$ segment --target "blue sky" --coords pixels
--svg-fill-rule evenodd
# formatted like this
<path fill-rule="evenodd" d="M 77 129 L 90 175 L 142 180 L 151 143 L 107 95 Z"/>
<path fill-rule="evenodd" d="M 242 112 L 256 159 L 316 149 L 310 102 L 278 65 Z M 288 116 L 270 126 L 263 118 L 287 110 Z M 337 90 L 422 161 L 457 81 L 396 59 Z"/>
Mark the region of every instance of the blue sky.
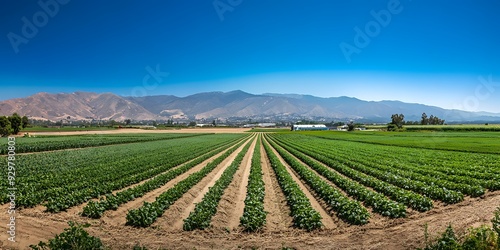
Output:
<path fill-rule="evenodd" d="M 0 40 L 0 100 L 27 96 L 41 91 L 54 93 L 79 91 L 110 92 L 122 95 L 147 95 L 170 94 L 181 96 L 207 91 L 227 91 L 239 89 L 256 94 L 270 92 L 308 94 L 324 97 L 350 96 L 366 100 L 398 100 L 473 111 L 500 112 L 500 22 L 498 18 L 500 2 L 491 0 L 466 1 L 394 0 L 312 1 L 218 0 L 177 1 L 170 0 L 120 1 L 44 0 L 38 1 L 4 0 L 0 12 L 0 32 L 4 35 Z"/>

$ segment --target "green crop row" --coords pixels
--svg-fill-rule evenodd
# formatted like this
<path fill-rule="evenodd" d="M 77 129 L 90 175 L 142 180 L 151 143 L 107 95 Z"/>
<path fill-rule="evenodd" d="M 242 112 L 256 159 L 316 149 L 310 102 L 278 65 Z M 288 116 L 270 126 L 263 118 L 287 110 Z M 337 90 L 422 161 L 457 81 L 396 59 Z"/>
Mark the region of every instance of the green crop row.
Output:
<path fill-rule="evenodd" d="M 210 226 L 211 219 L 217 211 L 218 204 L 225 190 L 230 184 L 233 179 L 234 175 L 238 169 L 252 142 L 248 142 L 242 150 L 236 157 L 230 165 L 230 166 L 226 168 L 220 177 L 204 196 L 200 203 L 196 204 L 194 211 L 192 211 L 186 219 L 184 219 L 183 229 L 187 231 L 191 231 L 197 229 L 202 229 L 206 228 Z"/>
<path fill-rule="evenodd" d="M 432 200 L 429 198 L 421 195 L 390 184 L 373 177 L 352 169 L 341 164 L 336 163 L 324 156 L 314 153 L 309 150 L 295 146 L 285 142 L 281 141 L 282 145 L 286 145 L 288 151 L 295 155 L 328 179 L 334 181 L 336 173 L 325 168 L 325 167 L 310 158 L 313 158 L 329 167 L 330 168 L 362 184 L 386 195 L 394 200 L 402 203 L 418 211 L 429 211 L 433 206 Z M 315 157 L 310 157 L 313 153 Z M 307 158 L 306 155 L 310 155 Z"/>
<path fill-rule="evenodd" d="M 328 206 L 335 211 L 338 217 L 351 224 L 359 225 L 368 223 L 370 215 L 368 211 L 358 202 L 350 199 L 325 181 L 320 178 L 317 174 L 300 163 L 292 156 L 273 142 L 272 140 L 269 140 L 270 143 L 282 157 L 308 185 L 311 189 L 315 191 L 318 196 L 325 201 Z M 404 205 L 395 203 L 390 201 L 388 203 L 380 199 L 380 205 L 385 207 L 387 209 L 384 214 L 389 216 L 392 215 L 395 217 L 404 217 L 406 213 L 406 209 Z"/>
<path fill-rule="evenodd" d="M 240 147 L 245 142 L 240 142 L 215 159 L 215 160 L 209 163 L 199 171 L 190 175 L 185 179 L 181 181 L 174 186 L 157 197 L 153 203 L 145 202 L 140 208 L 131 210 L 128 213 L 126 217 L 126 225 L 129 225 L 137 227 L 146 227 L 155 222 L 157 218 L 161 216 L 166 209 L 167 209 L 177 200 L 212 171 L 226 158 Z"/>
<path fill-rule="evenodd" d="M 85 202 L 93 198 L 99 197 L 100 195 L 109 193 L 115 190 L 121 189 L 157 175 L 169 170 L 181 164 L 200 156 L 210 150 L 210 148 L 206 148 L 194 151 L 192 146 L 184 146 L 184 149 L 165 161 L 165 155 L 158 155 L 154 158 L 147 158 L 153 164 L 158 164 L 160 167 L 152 167 L 141 173 L 135 174 L 137 171 L 133 164 L 128 164 L 127 167 L 122 167 L 119 173 L 112 174 L 98 177 L 92 180 L 95 183 L 91 186 L 84 182 L 78 183 L 81 188 L 74 188 L 75 191 L 70 193 L 66 192 L 64 195 L 52 196 L 45 205 L 48 212 L 56 212 L 63 211 L 71 207 Z M 145 159 L 138 158 L 139 162 Z"/>
<path fill-rule="evenodd" d="M 105 211 L 110 209 L 115 210 L 122 204 L 142 196 L 147 193 L 164 185 L 171 180 L 186 172 L 195 166 L 226 149 L 237 141 L 231 141 L 218 148 L 209 152 L 204 155 L 186 163 L 180 167 L 157 176 L 139 185 L 114 194 L 110 194 L 98 201 L 90 201 L 83 209 L 82 216 L 93 218 L 100 218 Z"/>
<path fill-rule="evenodd" d="M 31 138 L 20 138 L 16 139 L 16 154 L 59 150 L 77 148 L 95 147 L 100 146 L 120 144 L 142 142 L 164 140 L 184 138 L 196 136 L 206 135 L 208 134 L 175 134 L 172 133 L 168 134 L 160 134 L 153 136 L 133 136 L 129 135 L 125 136 L 95 135 L 64 136 L 51 136 Z M 6 147 L 0 147 L 0 155 L 4 155 L 8 152 Z"/>
<path fill-rule="evenodd" d="M 328 168 L 316 162 L 305 155 L 290 147 L 283 144 L 281 145 L 284 149 L 308 165 L 318 173 L 334 183 L 338 187 L 345 191 L 348 194 L 358 200 L 362 201 L 366 205 L 372 207 L 374 211 L 382 215 L 394 218 L 405 217 L 406 215 L 406 207 L 402 204 L 391 200 L 379 193 L 375 192 L 356 182 L 340 175 Z M 283 157 L 291 166 L 300 165 L 297 161 L 283 150 L 278 150 Z"/>
<path fill-rule="evenodd" d="M 41 204 L 45 201 L 49 211 L 57 212 L 68 208 L 72 206 L 139 182 L 157 175 L 198 156 L 231 140 L 244 136 L 208 135 L 173 140 L 146 142 L 139 144 L 109 146 L 104 148 L 89 148 L 76 151 L 63 151 L 17 156 L 16 163 L 23 166 L 16 173 L 16 186 L 17 190 L 16 203 L 17 207 L 29 207 Z M 2 192 L 3 203 L 7 200 L 6 193 Z M 1 188 L 5 190 L 5 182 Z"/>
<path fill-rule="evenodd" d="M 462 193 L 475 197 L 483 195 L 485 191 L 483 187 L 478 185 L 470 185 L 473 181 L 462 183 L 457 183 L 446 180 L 449 178 L 444 174 L 440 173 L 430 172 L 417 166 L 413 166 L 396 162 L 389 162 L 382 158 L 373 157 L 372 155 L 367 155 L 363 157 L 362 153 L 357 155 L 354 157 L 348 152 L 335 152 L 339 157 L 348 159 L 353 162 L 357 162 L 364 165 L 373 167 L 380 170 L 400 176 L 409 178 L 413 180 L 422 181 L 428 183 L 432 183 L 437 186 L 452 190 L 460 191 Z"/>
<path fill-rule="evenodd" d="M 320 228 L 322 225 L 321 219 L 322 219 L 321 215 L 317 211 L 313 209 L 308 198 L 303 192 L 283 165 L 267 143 L 264 143 L 264 147 L 269 160 L 277 178 L 279 184 L 286 197 L 287 203 L 289 205 L 293 219 L 294 226 L 298 228 L 305 229 L 309 231 Z"/>
<path fill-rule="evenodd" d="M 261 163 L 261 155 L 260 151 L 261 145 L 261 136 L 259 136 L 257 140 L 252 158 L 250 172 L 247 189 L 247 194 L 245 200 L 245 204 L 243 216 L 240 219 L 240 223 L 246 231 L 253 232 L 260 230 L 266 222 L 266 217 L 267 213 L 264 209 L 265 185 L 264 185 L 262 168 Z"/>
<path fill-rule="evenodd" d="M 356 158 L 355 160 L 353 156 L 339 156 L 330 146 L 317 143 L 307 143 L 306 140 L 300 142 L 300 147 L 313 147 L 315 150 L 308 155 L 316 159 L 318 155 L 323 156 L 332 161 L 328 166 L 340 165 L 344 164 L 350 168 L 374 177 L 381 180 L 402 188 L 420 193 L 434 199 L 440 200 L 450 204 L 456 203 L 463 200 L 463 195 L 462 193 L 444 188 L 435 184 L 430 181 L 428 182 L 416 180 L 409 178 L 400 176 L 389 171 L 389 168 L 383 169 L 378 169 L 375 167 L 368 161 L 364 164 L 358 163 Z M 297 138 L 293 140 L 297 143 Z"/>
<path fill-rule="evenodd" d="M 401 161 L 397 155 L 383 153 L 371 146 L 358 143 L 351 143 L 351 148 L 357 151 L 357 159 L 364 159 L 369 158 L 371 161 L 396 169 L 406 170 L 415 174 L 422 175 L 439 180 L 442 185 L 447 188 L 460 191 L 465 194 L 475 197 L 483 195 L 485 191 L 484 188 L 488 188 L 494 190 L 500 188 L 500 181 L 491 181 L 500 176 L 490 173 L 479 173 L 473 170 L 465 170 L 460 168 L 464 165 L 463 160 L 457 161 L 456 162 L 454 167 L 439 167 L 429 164 L 416 164 L 409 161 L 417 157 L 422 158 L 423 154 L 414 157 L 414 156 L 405 155 L 405 161 Z M 454 162 L 453 156 L 458 153 L 452 152 L 447 162 Z M 350 152 L 346 152 L 341 148 L 337 148 L 334 150 L 343 151 L 344 155 Z M 423 150 L 418 150 L 422 153 L 427 153 Z M 427 159 L 432 158 L 430 155 Z"/>

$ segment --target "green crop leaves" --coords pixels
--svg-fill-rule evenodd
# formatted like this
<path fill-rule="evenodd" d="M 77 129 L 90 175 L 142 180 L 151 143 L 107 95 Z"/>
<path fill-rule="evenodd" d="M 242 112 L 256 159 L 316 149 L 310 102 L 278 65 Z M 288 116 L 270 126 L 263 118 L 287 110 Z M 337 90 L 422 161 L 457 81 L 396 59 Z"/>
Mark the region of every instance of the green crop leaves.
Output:
<path fill-rule="evenodd" d="M 135 209 L 129 211 L 126 217 L 127 223 L 125 224 L 137 227 L 146 227 L 152 224 L 158 217 L 162 215 L 165 210 L 191 188 L 204 178 L 208 174 L 213 170 L 227 157 L 243 144 L 243 142 L 241 142 L 234 146 L 213 161 L 209 163 L 199 171 L 190 175 L 185 179 L 176 184 L 176 185 L 160 195 L 156 199 L 153 203 L 145 203 L 142 207 Z"/>
<path fill-rule="evenodd" d="M 293 218 L 294 226 L 299 228 L 308 230 L 309 231 L 320 228 L 322 226 L 320 214 L 315 210 L 312 207 L 309 200 L 285 168 L 281 163 L 268 144 L 264 142 L 264 147 L 267 155 L 271 163 L 271 165 L 277 176 L 278 182 L 286 197 L 288 206 L 290 206 L 291 214 Z"/>
<path fill-rule="evenodd" d="M 184 219 L 183 229 L 187 231 L 198 229 L 202 229 L 207 228 L 210 224 L 211 219 L 217 211 L 218 202 L 224 193 L 224 190 L 228 187 L 232 180 L 234 175 L 238 169 L 241 163 L 243 158 L 247 152 L 250 145 L 248 142 L 243 149 L 236 157 L 229 167 L 228 166 L 221 176 L 209 190 L 205 195 L 200 203 L 196 204 L 194 211 L 189 214 L 188 218 Z"/>
<path fill-rule="evenodd" d="M 261 138 L 259 137 L 255 146 L 253 155 L 252 157 L 250 174 L 247 189 L 247 195 L 245 201 L 245 206 L 243 215 L 240 219 L 240 224 L 244 227 L 246 231 L 255 232 L 262 228 L 266 222 L 266 217 L 267 213 L 264 209 L 264 203 L 265 191 L 264 182 L 262 176 L 263 176 L 261 164 L 261 155 L 260 151 L 261 143 Z"/>
<path fill-rule="evenodd" d="M 283 158 L 317 194 L 321 198 L 335 211 L 340 218 L 351 224 L 356 224 L 356 225 L 369 223 L 368 222 L 370 216 L 368 211 L 358 202 L 350 199 L 320 178 L 317 174 L 300 163 L 288 153 L 271 141 L 271 144 Z M 396 217 L 404 217 L 406 214 L 406 208 L 400 204 L 381 199 L 375 196 L 373 199 L 377 200 L 385 213 L 388 213 L 387 216 Z M 356 190 L 362 192 L 367 192 L 367 190 L 363 190 L 360 188 Z"/>

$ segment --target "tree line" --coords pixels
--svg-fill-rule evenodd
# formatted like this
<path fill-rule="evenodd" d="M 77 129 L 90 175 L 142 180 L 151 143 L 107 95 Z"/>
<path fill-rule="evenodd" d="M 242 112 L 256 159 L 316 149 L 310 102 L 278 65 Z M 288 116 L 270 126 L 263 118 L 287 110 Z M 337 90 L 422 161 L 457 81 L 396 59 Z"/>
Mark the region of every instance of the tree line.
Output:
<path fill-rule="evenodd" d="M 29 124 L 29 122 L 28 117 L 24 116 L 22 117 L 20 116 L 16 113 L 12 114 L 14 115 L 8 116 L 0 116 L 0 136 L 4 137 L 13 134 L 18 134 L 21 130 L 22 129 L 26 128 Z"/>
<path fill-rule="evenodd" d="M 436 116 L 432 115 L 429 118 L 425 112 L 422 115 L 422 116 L 420 121 L 404 121 L 404 114 L 393 114 L 391 117 L 391 123 L 388 124 L 388 130 L 390 131 L 398 129 L 400 129 L 405 125 L 443 125 L 445 121 L 444 119 L 441 119 Z"/>

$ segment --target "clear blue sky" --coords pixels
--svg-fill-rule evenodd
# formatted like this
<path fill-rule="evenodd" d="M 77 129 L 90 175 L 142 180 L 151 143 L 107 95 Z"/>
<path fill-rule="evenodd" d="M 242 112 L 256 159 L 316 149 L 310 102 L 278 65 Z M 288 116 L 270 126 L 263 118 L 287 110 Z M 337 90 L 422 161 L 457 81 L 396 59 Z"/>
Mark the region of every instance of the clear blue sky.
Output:
<path fill-rule="evenodd" d="M 1 32 L 0 47 L 0 100 L 27 96 L 40 91 L 55 93 L 80 91 L 111 92 L 122 95 L 145 95 L 170 94 L 182 96 L 205 91 L 228 91 L 238 89 L 256 94 L 269 92 L 309 94 L 325 97 L 350 96 L 366 100 L 398 100 L 467 110 L 500 112 L 500 2 L 492 0 L 458 1 L 405 0 L 349 1 L 319 0 L 302 1 L 280 0 L 200 0 L 194 1 L 170 0 L 152 1 L 41 0 L 47 7 L 39 5 L 38 1 L 16 0 L 4 0 L 0 10 Z"/>

